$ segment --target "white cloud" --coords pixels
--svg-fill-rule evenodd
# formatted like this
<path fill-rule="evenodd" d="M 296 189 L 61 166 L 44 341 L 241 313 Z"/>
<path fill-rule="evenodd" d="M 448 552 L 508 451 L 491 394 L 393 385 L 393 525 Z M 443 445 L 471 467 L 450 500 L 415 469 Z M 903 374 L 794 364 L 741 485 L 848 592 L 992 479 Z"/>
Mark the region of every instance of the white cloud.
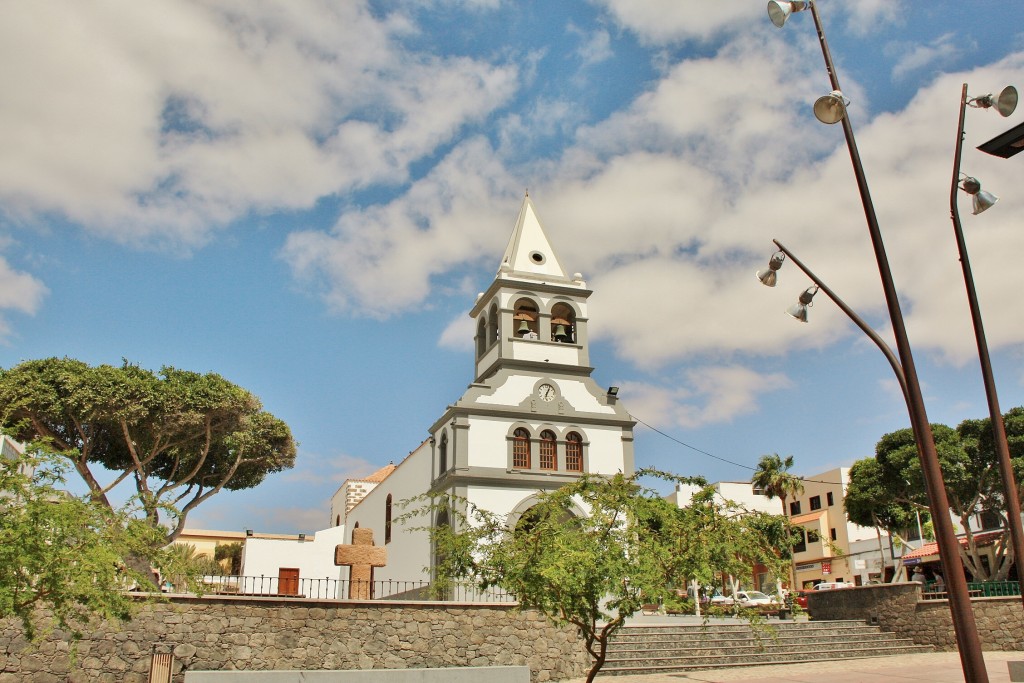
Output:
<path fill-rule="evenodd" d="M 681 10 L 679 2 L 672 0 L 595 0 L 595 4 L 603 5 L 620 24 L 636 33 L 641 41 L 650 44 L 656 44 L 690 39 L 707 40 L 724 31 L 741 31 L 753 21 L 764 19 L 767 15 L 751 10 L 750 4 L 737 2 L 705 2 L 693 5 L 686 10 Z"/>
<path fill-rule="evenodd" d="M 463 312 L 450 322 L 443 331 L 437 344 L 441 347 L 456 351 L 470 351 L 473 347 L 473 340 L 475 336 L 474 322 L 469 316 L 467 312 Z"/>
<path fill-rule="evenodd" d="M 791 386 L 791 382 L 781 373 L 760 373 L 738 365 L 708 366 L 685 372 L 679 382 L 672 386 L 660 386 L 642 383 L 626 382 L 620 388 L 620 394 L 628 396 L 631 411 L 636 417 L 653 426 L 664 428 L 676 427 L 690 429 L 712 424 L 729 423 L 737 417 L 757 410 L 759 398 L 769 389 L 782 389 Z"/>
<path fill-rule="evenodd" d="M 906 79 L 909 75 L 929 67 L 934 68 L 953 61 L 955 57 L 963 51 L 964 47 L 961 43 L 961 38 L 952 33 L 947 33 L 935 39 L 930 44 L 904 44 L 887 46 L 887 52 L 894 54 L 897 58 L 892 70 L 893 80 L 897 81 Z"/>
<path fill-rule="evenodd" d="M 16 311 L 30 315 L 36 313 L 44 297 L 48 294 L 48 290 L 42 282 L 30 274 L 15 270 L 4 257 L 0 256 L 0 311 Z M 4 340 L 11 332 L 9 324 L 4 316 L 0 313 L 0 341 Z"/>
<path fill-rule="evenodd" d="M 0 31 L 0 81 L 7 105 L 0 109 L 0 199 L 8 212 L 25 220 L 56 211 L 95 232 L 129 243 L 199 245 L 213 229 L 253 210 L 309 207 L 321 196 L 374 183 L 402 183 L 410 164 L 450 140 L 465 123 L 487 115 L 516 89 L 516 69 L 465 58 L 444 58 L 406 51 L 400 40 L 414 28 L 397 12 L 377 18 L 362 2 L 318 2 L 273 4 L 156 2 L 125 6 L 45 0 L 8 6 Z"/>

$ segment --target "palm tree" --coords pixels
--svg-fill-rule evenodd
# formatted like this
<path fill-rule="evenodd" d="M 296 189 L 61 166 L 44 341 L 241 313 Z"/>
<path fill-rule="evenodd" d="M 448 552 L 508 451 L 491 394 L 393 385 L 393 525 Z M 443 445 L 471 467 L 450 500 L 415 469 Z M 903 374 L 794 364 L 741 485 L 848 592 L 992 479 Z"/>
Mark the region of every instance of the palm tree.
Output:
<path fill-rule="evenodd" d="M 788 517 L 787 499 L 796 497 L 803 493 L 804 487 L 801 479 L 789 472 L 794 463 L 793 456 L 787 456 L 784 460 L 776 453 L 768 455 L 763 455 L 760 460 L 751 483 L 755 489 L 760 489 L 768 499 L 780 498 L 783 509 L 783 515 Z M 796 590 L 795 559 L 791 551 L 791 590 Z"/>

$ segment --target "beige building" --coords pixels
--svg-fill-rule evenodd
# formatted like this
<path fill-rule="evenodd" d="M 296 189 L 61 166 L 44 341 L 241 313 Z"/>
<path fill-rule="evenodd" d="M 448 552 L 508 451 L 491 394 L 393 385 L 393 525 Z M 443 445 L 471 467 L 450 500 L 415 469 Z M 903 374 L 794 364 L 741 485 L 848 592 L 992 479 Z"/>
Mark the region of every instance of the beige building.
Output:
<path fill-rule="evenodd" d="M 845 493 L 849 480 L 849 468 L 842 467 L 803 478 L 804 492 L 795 498 L 787 501 L 790 521 L 804 528 L 804 542 L 795 548 L 794 558 L 798 588 L 805 588 L 820 582 L 844 581 L 861 585 L 871 580 L 884 578 L 884 566 L 879 567 L 877 548 L 868 553 L 860 550 L 868 540 L 878 542 L 878 535 L 875 529 L 861 526 L 848 522 L 844 505 Z M 882 533 L 883 548 L 888 546 L 888 537 Z"/>

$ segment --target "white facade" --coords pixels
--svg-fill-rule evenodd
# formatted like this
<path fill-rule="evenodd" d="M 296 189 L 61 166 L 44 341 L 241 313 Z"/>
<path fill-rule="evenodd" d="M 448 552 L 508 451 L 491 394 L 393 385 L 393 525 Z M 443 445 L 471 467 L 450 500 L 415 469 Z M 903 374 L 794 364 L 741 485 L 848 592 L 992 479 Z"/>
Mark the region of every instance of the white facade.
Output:
<path fill-rule="evenodd" d="M 730 503 L 734 503 L 751 512 L 762 512 L 770 514 L 782 514 L 781 502 L 777 499 L 769 499 L 762 493 L 755 491 L 750 482 L 717 482 L 711 485 L 715 492 L 715 498 L 721 507 L 725 507 Z M 666 497 L 670 502 L 674 502 L 678 507 L 685 507 L 689 505 L 695 495 L 703 489 L 695 485 L 681 483 L 676 485 L 675 491 Z"/>
<path fill-rule="evenodd" d="M 273 594 L 284 592 L 279 582 L 283 570 L 298 569 L 298 594 L 305 597 L 330 599 L 336 597 L 338 581 L 341 577 L 340 567 L 334 565 L 335 546 L 345 542 L 345 527 L 330 527 L 301 539 L 290 537 L 284 538 L 258 534 L 245 539 L 242 558 L 242 574 L 250 584 L 242 587 L 242 592 Z"/>

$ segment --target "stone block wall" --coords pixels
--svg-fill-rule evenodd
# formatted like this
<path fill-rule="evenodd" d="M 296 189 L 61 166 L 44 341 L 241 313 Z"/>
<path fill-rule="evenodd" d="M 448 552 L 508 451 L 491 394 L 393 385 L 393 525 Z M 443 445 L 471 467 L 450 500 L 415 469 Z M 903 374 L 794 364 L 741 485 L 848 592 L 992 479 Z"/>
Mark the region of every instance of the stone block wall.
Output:
<path fill-rule="evenodd" d="M 957 650 L 948 600 L 920 600 L 920 583 L 907 583 L 876 585 L 818 592 L 809 597 L 808 609 L 813 619 L 835 619 L 876 620 L 882 629 L 911 639 L 918 644 L 932 645 L 938 650 Z M 1024 610 L 1019 597 L 991 597 L 987 598 L 973 598 L 971 602 L 983 650 L 1024 651 Z"/>
<path fill-rule="evenodd" d="M 185 670 L 397 669 L 458 666 L 529 665 L 533 683 L 585 676 L 590 661 L 574 628 L 554 628 L 540 613 L 516 610 L 513 606 L 446 603 L 347 602 L 205 596 L 201 598 L 177 598 L 143 605 L 132 621 L 119 627 L 105 623 L 84 635 L 73 663 L 62 633 L 56 632 L 34 646 L 24 641 L 17 623 L 0 621 L 0 683 L 114 682 L 147 683 L 152 651 L 175 653 L 175 683 L 183 683 Z"/>

